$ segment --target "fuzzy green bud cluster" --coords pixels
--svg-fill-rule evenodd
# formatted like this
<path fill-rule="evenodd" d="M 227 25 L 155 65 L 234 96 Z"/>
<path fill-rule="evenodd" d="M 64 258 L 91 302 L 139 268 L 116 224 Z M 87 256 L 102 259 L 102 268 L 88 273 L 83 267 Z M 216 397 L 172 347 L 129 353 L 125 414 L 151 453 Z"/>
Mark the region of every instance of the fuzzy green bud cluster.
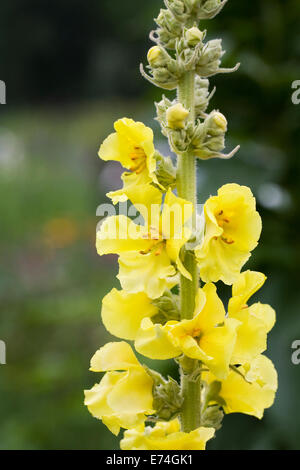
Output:
<path fill-rule="evenodd" d="M 180 413 L 183 402 L 183 398 L 181 392 L 178 382 L 171 377 L 168 377 L 168 380 L 164 379 L 161 374 L 145 366 L 144 366 L 147 372 L 151 377 L 153 381 L 153 406 L 156 411 L 155 415 L 147 419 L 150 421 L 169 421 L 175 418 Z"/>
<path fill-rule="evenodd" d="M 161 125 L 162 132 L 169 140 L 170 146 L 175 153 L 180 154 L 190 151 L 197 157 L 204 160 L 214 158 L 219 158 L 226 159 L 230 158 L 238 151 L 238 147 L 228 154 L 222 153 L 225 147 L 225 137 L 227 130 L 227 121 L 224 115 L 218 111 L 214 110 L 207 115 L 205 111 L 212 93 L 209 95 L 208 87 L 209 83 L 207 79 L 202 79 L 198 78 L 196 82 L 196 115 L 205 119 L 202 121 L 198 118 L 196 122 L 185 122 L 190 112 L 175 100 L 171 101 L 165 97 L 158 103 L 156 103 L 157 115 L 157 119 Z"/>
<path fill-rule="evenodd" d="M 170 10 L 161 9 L 159 14 L 155 21 L 158 26 L 157 30 L 151 33 L 154 40 L 165 47 L 169 49 L 175 49 L 176 40 L 181 34 L 184 24 L 176 19 Z"/>
<path fill-rule="evenodd" d="M 214 158 L 219 158 L 226 159 L 230 158 L 238 151 L 239 147 L 236 147 L 233 151 L 228 154 L 224 154 L 222 153 L 225 147 L 225 137 L 227 130 L 227 121 L 224 115 L 218 111 L 213 110 L 202 123 L 199 121 L 195 128 L 194 134 L 191 139 L 190 148 L 197 157 L 204 160 Z"/>
<path fill-rule="evenodd" d="M 196 72 L 199 76 L 204 77 L 209 77 L 216 74 L 220 69 L 221 59 L 225 52 L 222 48 L 222 40 L 218 39 L 208 41 L 201 51 L 199 58 L 196 65 Z"/>
<path fill-rule="evenodd" d="M 158 313 L 153 317 L 152 316 L 152 320 L 156 323 L 164 324 L 169 321 L 179 320 L 180 316 L 179 302 L 179 298 L 170 292 L 166 291 L 163 296 L 158 299 L 153 300 L 153 305 L 158 309 Z"/>
<path fill-rule="evenodd" d="M 155 159 L 156 157 L 156 169 L 155 173 L 157 180 L 160 185 L 160 189 L 164 188 L 165 193 L 169 188 L 173 189 L 176 185 L 176 169 L 174 166 L 170 157 L 165 157 L 156 152 Z"/>
<path fill-rule="evenodd" d="M 162 9 L 158 17 L 155 21 L 157 23 L 158 27 L 154 34 L 158 41 L 167 48 L 175 49 L 176 40 L 181 34 L 184 27 L 190 27 L 192 23 L 197 23 L 202 19 L 208 19 L 212 18 L 218 14 L 225 4 L 227 0 L 222 1 L 220 0 L 165 0 L 165 3 L 168 9 Z"/>
<path fill-rule="evenodd" d="M 185 27 L 190 27 L 191 24 L 199 22 L 199 20 L 212 18 L 218 14 L 225 4 L 227 0 L 222 1 L 220 0 L 165 0 L 165 3 L 168 9 L 161 9 L 159 14 L 155 21 L 158 27 L 156 30 L 151 33 L 151 38 L 165 47 L 171 49 L 176 49 L 176 39 L 181 36 L 182 32 Z"/>
<path fill-rule="evenodd" d="M 207 79 L 203 79 L 197 75 L 195 78 L 195 115 L 200 117 L 204 117 L 203 116 L 208 107 L 209 103 L 210 100 L 215 92 L 215 88 L 210 94 L 209 89 L 209 80 Z"/>
<path fill-rule="evenodd" d="M 178 82 L 180 78 L 180 72 L 177 61 L 172 58 L 165 49 L 161 46 L 153 46 L 148 52 L 147 58 L 149 64 L 147 67 L 150 73 L 151 74 L 147 74 L 144 70 L 143 66 L 141 64 L 141 74 L 149 81 L 155 85 L 161 88 L 168 90 L 173 90 L 178 86 Z"/>

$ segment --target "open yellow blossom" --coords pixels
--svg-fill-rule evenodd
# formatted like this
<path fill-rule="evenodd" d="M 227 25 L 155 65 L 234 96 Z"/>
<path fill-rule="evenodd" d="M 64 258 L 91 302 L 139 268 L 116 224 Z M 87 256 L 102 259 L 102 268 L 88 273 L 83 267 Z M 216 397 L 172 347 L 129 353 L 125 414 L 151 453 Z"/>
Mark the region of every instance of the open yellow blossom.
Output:
<path fill-rule="evenodd" d="M 85 391 L 85 404 L 93 416 L 102 420 L 112 433 L 116 435 L 119 433 L 121 427 L 128 429 L 133 428 L 145 422 L 146 415 L 154 413 L 152 406 L 153 401 L 152 392 L 153 381 L 142 366 L 138 362 L 130 346 L 124 342 L 113 342 L 107 344 L 96 352 L 91 361 L 91 370 L 95 372 L 106 372 L 100 383 L 95 385 L 92 389 Z"/>
<path fill-rule="evenodd" d="M 205 282 L 216 282 L 220 280 L 229 285 L 236 281 L 242 267 L 250 257 L 250 253 L 257 245 L 261 232 L 262 226 L 261 219 L 256 209 L 256 203 L 251 191 L 248 187 L 237 185 L 239 184 L 228 184 L 221 187 L 218 191 L 218 195 L 209 198 L 204 206 L 205 228 L 205 233 L 202 243 L 197 247 L 195 251 L 200 270 L 200 277 Z"/>
<path fill-rule="evenodd" d="M 150 318 L 158 313 L 158 308 L 154 306 L 151 300 L 144 292 L 140 292 L 133 294 L 128 293 L 123 290 L 112 289 L 112 291 L 103 298 L 102 305 L 102 319 L 105 327 L 110 333 L 117 337 L 129 340 L 134 340 L 140 327 L 141 322 L 143 318 L 148 317 Z"/>
<path fill-rule="evenodd" d="M 161 422 L 156 424 L 154 428 L 141 426 L 138 428 L 129 430 L 124 433 L 124 437 L 121 441 L 120 445 L 122 450 L 205 450 L 206 444 L 215 434 L 214 428 L 201 427 L 189 433 L 181 432 L 179 420 L 178 419 L 168 422 Z"/>
<path fill-rule="evenodd" d="M 228 311 L 229 318 L 234 318 L 240 321 L 240 325 L 237 331 L 237 338 L 231 361 L 232 364 L 243 364 L 250 361 L 257 356 L 266 350 L 267 346 L 267 334 L 273 327 L 275 323 L 275 312 L 272 307 L 266 304 L 256 303 L 250 306 L 246 305 L 249 299 L 264 283 L 267 277 L 263 274 L 258 272 L 247 271 L 240 274 L 237 280 L 232 287 L 232 297 L 229 302 Z"/>
<path fill-rule="evenodd" d="M 130 200 L 138 209 L 144 217 L 145 225 L 138 225 L 125 216 L 114 216 L 106 219 L 97 234 L 97 250 L 100 255 L 112 253 L 120 255 L 119 262 L 120 269 L 118 277 L 124 290 L 130 293 L 144 292 L 151 298 L 157 298 L 161 296 L 168 286 L 170 277 L 177 273 L 175 266 L 185 276 L 190 279 L 190 275 L 184 267 L 180 258 L 180 250 L 190 237 L 190 229 L 184 225 L 191 219 L 193 208 L 191 203 L 175 196 L 169 188 L 161 211 L 162 195 L 159 190 L 150 185 L 145 185 L 140 187 L 130 195 Z"/>
<path fill-rule="evenodd" d="M 167 359 L 177 357 L 183 353 L 188 357 L 202 361 L 215 375 L 221 379 L 225 378 L 229 372 L 229 366 L 233 351 L 236 339 L 236 331 L 240 322 L 235 319 L 227 319 L 224 307 L 216 292 L 216 287 L 211 283 L 198 290 L 194 315 L 192 320 L 175 321 L 167 322 L 164 326 L 156 324 L 155 326 L 149 318 L 143 320 L 135 342 L 136 350 L 142 354 L 153 359 Z"/>
<path fill-rule="evenodd" d="M 277 373 L 271 360 L 263 355 L 259 355 L 249 363 L 247 363 L 237 368 L 237 372 L 232 370 L 226 379 L 221 382 L 221 389 L 218 395 L 226 402 L 223 406 L 225 413 L 242 413 L 255 416 L 260 419 L 262 418 L 265 410 L 273 405 L 278 385 Z M 218 380 L 210 373 L 203 373 L 203 379 L 209 383 Z"/>
<path fill-rule="evenodd" d="M 136 122 L 131 119 L 124 118 L 115 122 L 114 127 L 116 131 L 107 137 L 101 146 L 99 152 L 99 157 L 105 161 L 111 160 L 118 161 L 130 172 L 125 172 L 122 177 L 124 184 L 123 189 L 114 192 L 108 193 L 114 204 L 127 200 L 127 190 L 133 185 L 144 184 L 151 182 L 158 184 L 155 174 L 156 167 L 155 150 L 153 142 L 153 131 L 140 122 Z"/>

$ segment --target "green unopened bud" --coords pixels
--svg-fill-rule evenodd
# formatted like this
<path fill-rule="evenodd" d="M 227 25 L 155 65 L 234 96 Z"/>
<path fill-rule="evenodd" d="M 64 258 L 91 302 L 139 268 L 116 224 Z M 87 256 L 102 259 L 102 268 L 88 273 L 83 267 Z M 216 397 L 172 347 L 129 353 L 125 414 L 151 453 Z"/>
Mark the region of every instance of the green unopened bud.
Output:
<path fill-rule="evenodd" d="M 162 8 L 156 20 L 155 21 L 159 27 L 154 33 L 161 44 L 165 47 L 171 49 L 175 49 L 176 41 L 181 35 L 184 24 L 175 18 L 171 11 Z M 153 33 L 152 38 L 153 40 Z"/>
<path fill-rule="evenodd" d="M 206 144 L 206 148 L 210 151 L 218 153 L 223 151 L 225 147 L 225 139 L 224 135 L 220 135 L 218 136 L 209 138 Z"/>
<path fill-rule="evenodd" d="M 196 27 L 192 27 L 185 32 L 185 38 L 189 47 L 194 47 L 202 41 L 205 35 L 200 29 Z"/>
<path fill-rule="evenodd" d="M 203 4 L 202 9 L 208 14 L 215 12 L 220 6 L 222 2 L 220 1 L 222 0 L 207 0 L 209 1 L 204 1 Z"/>
<path fill-rule="evenodd" d="M 212 18 L 218 14 L 226 3 L 228 1 L 226 0 L 197 0 L 198 5 L 197 12 L 197 16 L 199 20 L 202 19 L 207 19 Z"/>
<path fill-rule="evenodd" d="M 172 129 L 184 129 L 185 125 L 186 118 L 189 116 L 189 111 L 185 109 L 181 103 L 177 103 L 169 108 L 166 113 L 167 123 L 168 127 Z"/>
<path fill-rule="evenodd" d="M 178 296 L 175 295 L 168 291 L 166 291 L 163 296 L 157 299 L 153 300 L 153 305 L 158 309 L 158 313 L 152 318 L 152 322 L 157 323 L 164 324 L 169 321 L 180 320 L 180 314 L 178 302 L 179 302 Z M 174 167 L 175 174 L 176 172 Z"/>
<path fill-rule="evenodd" d="M 201 419 L 202 417 L 202 426 L 210 428 L 211 427 L 215 428 L 215 430 L 219 430 L 222 426 L 222 422 L 224 417 L 224 412 L 220 409 L 219 405 L 213 405 L 215 406 L 210 406 L 207 408 L 205 410 L 202 414 Z"/>
<path fill-rule="evenodd" d="M 173 419 L 180 413 L 183 402 L 183 398 L 181 392 L 179 384 L 172 378 L 170 376 L 166 381 L 162 376 L 162 375 L 151 369 L 144 365 L 145 370 L 149 374 L 153 381 L 153 388 L 152 392 L 153 396 L 153 408 L 156 410 L 155 415 L 148 418 L 153 421 L 168 421 Z"/>
<path fill-rule="evenodd" d="M 183 15 L 185 11 L 185 5 L 184 0 L 169 0 L 169 4 L 168 5 L 174 15 L 179 16 Z"/>
<path fill-rule="evenodd" d="M 208 42 L 202 50 L 196 66 L 196 71 L 200 77 L 208 77 L 217 73 L 221 63 L 221 59 L 224 53 L 222 49 L 222 42 L 219 38 L 215 40 L 212 40 Z"/>
<path fill-rule="evenodd" d="M 201 79 L 197 74 L 195 81 L 195 110 L 196 116 L 199 116 L 206 111 L 210 99 L 214 93 L 214 90 L 211 95 L 210 93 L 209 95 L 209 80 L 207 79 Z"/>

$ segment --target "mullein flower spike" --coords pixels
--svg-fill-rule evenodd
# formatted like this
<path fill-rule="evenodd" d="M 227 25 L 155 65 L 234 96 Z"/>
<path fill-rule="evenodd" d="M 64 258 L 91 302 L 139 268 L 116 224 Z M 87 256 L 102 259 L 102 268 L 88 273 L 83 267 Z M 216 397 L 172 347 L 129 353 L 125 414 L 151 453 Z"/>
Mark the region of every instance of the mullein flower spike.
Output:
<path fill-rule="evenodd" d="M 150 36 L 156 44 L 148 52 L 148 74 L 141 65 L 142 75 L 156 86 L 168 90 L 178 90 L 174 100 L 164 97 L 156 104 L 157 120 L 177 159 L 175 166 L 171 158 L 162 156 L 155 147 L 153 131 L 142 123 L 128 118 L 119 119 L 115 124 L 115 130 L 100 146 L 99 157 L 105 161 L 118 161 L 123 167 L 123 187 L 107 194 L 114 204 L 129 201 L 140 216 L 137 221 L 123 215 L 106 217 L 98 230 L 96 244 L 99 255 L 115 253 L 119 256 L 119 275 L 121 289 L 113 289 L 103 298 L 101 316 L 106 330 L 122 341 L 108 343 L 99 349 L 91 359 L 91 371 L 105 373 L 99 383 L 85 392 L 85 404 L 93 416 L 99 419 L 116 435 L 122 427 L 126 430 L 120 445 L 123 450 L 203 450 L 221 426 L 225 414 L 238 412 L 262 418 L 265 410 L 273 404 L 277 388 L 277 373 L 272 363 L 265 355 L 268 334 L 275 324 L 275 311 L 267 304 L 249 303 L 250 297 L 262 287 L 266 279 L 263 273 L 251 271 L 240 272 L 258 243 L 262 228 L 262 221 L 257 211 L 255 198 L 248 187 L 232 183 L 223 186 L 203 204 L 201 212 L 197 214 L 196 162 L 214 158 L 230 159 L 240 147 L 224 154 L 228 121 L 219 110 L 207 111 L 215 89 L 210 90 L 208 78 L 218 73 L 231 72 L 239 68 L 225 69 L 220 66 L 224 52 L 220 38 L 205 42 L 206 32 L 199 28 L 199 20 L 212 18 L 221 11 L 227 0 L 165 0 L 165 9 L 161 10 L 156 20 L 157 28 Z M 124 340 L 132 341 L 137 352 L 148 358 L 162 361 L 173 359 L 179 367 L 180 382 L 171 377 L 166 378 L 138 361 L 131 347 Z M 220 298 L 215 284 L 218 280 L 232 287 L 232 295 L 226 308 Z"/>

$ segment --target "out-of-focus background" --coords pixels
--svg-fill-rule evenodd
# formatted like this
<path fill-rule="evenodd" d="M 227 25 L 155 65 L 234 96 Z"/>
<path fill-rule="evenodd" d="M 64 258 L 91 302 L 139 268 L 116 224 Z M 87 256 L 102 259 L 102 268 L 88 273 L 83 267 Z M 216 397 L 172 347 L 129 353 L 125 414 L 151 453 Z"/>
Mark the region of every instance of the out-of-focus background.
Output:
<path fill-rule="evenodd" d="M 97 205 L 107 201 L 104 193 L 120 185 L 118 164 L 104 164 L 97 157 L 98 145 L 112 130 L 113 121 L 126 115 L 154 127 L 157 146 L 167 153 L 167 147 L 155 122 L 153 101 L 160 99 L 162 92 L 140 78 L 138 67 L 151 44 L 147 37 L 163 1 L 141 2 L 137 0 L 51 0 L 2 0 L 0 20 L 0 77 L 7 85 L 7 104 L 0 107 L 0 300 L 1 307 L 0 338 L 7 343 L 7 365 L 0 365 L 0 449 L 118 449 L 118 441 L 83 407 L 83 389 L 90 387 L 101 378 L 88 371 L 90 356 L 110 338 L 100 323 L 100 300 L 116 283 L 117 262 L 114 257 L 98 257 L 94 247 Z M 218 88 L 210 105 L 224 112 L 229 122 L 228 149 L 241 143 L 241 152 L 230 161 L 199 162 L 199 199 L 201 203 L 223 183 L 234 182 L 251 186 L 264 222 L 262 238 L 247 267 L 264 271 L 269 279 L 259 294 L 260 301 L 271 303 L 277 310 L 277 324 L 270 336 L 268 354 L 274 361 L 279 373 L 279 389 L 275 405 L 267 411 L 262 422 L 244 415 L 230 415 L 225 418 L 223 427 L 207 448 L 214 449 L 300 449 L 300 367 L 291 363 L 292 342 L 300 338 L 300 246 L 299 123 L 300 107 L 291 102 L 292 82 L 300 78 L 300 0 L 253 0 L 249 2 L 231 0 L 214 21 L 203 23 L 209 38 L 222 37 L 227 51 L 223 65 L 232 66 L 239 60 L 242 64 L 238 73 L 214 77 L 210 82 Z M 172 372 L 172 364 L 166 363 L 165 372 Z"/>

